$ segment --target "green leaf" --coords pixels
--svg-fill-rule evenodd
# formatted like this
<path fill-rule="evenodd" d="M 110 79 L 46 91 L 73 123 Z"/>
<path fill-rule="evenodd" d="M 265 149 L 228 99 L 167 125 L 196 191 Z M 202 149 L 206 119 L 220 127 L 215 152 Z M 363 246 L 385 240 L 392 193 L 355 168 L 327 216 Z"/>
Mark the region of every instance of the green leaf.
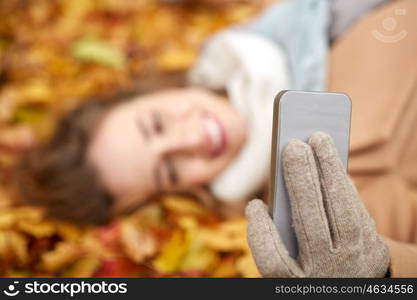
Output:
<path fill-rule="evenodd" d="M 45 118 L 47 114 L 46 110 L 40 108 L 36 108 L 28 106 L 21 106 L 16 109 L 15 113 L 14 118 L 17 123 L 24 123 L 34 125 L 41 122 Z"/>
<path fill-rule="evenodd" d="M 72 51 L 72 55 L 76 58 L 81 61 L 86 62 L 96 63 L 119 69 L 123 68 L 126 64 L 126 58 L 124 54 L 120 50 L 115 48 L 108 44 L 104 41 L 97 38 L 91 37 L 85 37 L 78 40 L 73 44 Z"/>

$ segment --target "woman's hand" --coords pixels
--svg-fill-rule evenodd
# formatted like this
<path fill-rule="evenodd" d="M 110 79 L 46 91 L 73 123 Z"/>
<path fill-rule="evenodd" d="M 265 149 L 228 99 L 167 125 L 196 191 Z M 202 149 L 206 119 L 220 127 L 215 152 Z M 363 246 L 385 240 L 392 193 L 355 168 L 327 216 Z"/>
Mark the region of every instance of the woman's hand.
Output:
<path fill-rule="evenodd" d="M 249 220 L 248 229 L 248 241 L 260 273 L 267 277 L 384 277 L 387 272 L 389 261 L 388 247 L 376 231 L 375 224 L 363 204 L 353 184 L 349 178 L 338 156 L 337 151 L 331 138 L 323 133 L 314 133 L 308 144 L 295 140 L 289 143 L 283 154 L 284 172 L 285 180 L 291 203 L 293 220 L 299 246 L 299 253 L 296 260 L 291 258 L 282 242 L 276 227 L 271 219 L 263 202 L 259 200 L 253 200 L 248 205 L 246 211 Z"/>

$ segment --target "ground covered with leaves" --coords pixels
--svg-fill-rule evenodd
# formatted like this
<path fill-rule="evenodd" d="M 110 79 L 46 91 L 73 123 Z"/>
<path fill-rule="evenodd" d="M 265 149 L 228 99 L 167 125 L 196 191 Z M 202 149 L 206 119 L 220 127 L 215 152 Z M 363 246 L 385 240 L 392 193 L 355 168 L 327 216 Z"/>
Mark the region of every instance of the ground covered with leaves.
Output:
<path fill-rule="evenodd" d="M 168 1 L 146 0 L 7 0 L 0 3 L 0 276 L 49 276 L 84 277 L 139 276 L 144 277 L 167 276 L 211 276 L 216 277 L 259 276 L 246 244 L 246 223 L 245 219 L 223 220 L 196 199 L 176 196 L 165 196 L 128 216 L 117 220 L 105 227 L 79 227 L 47 218 L 42 210 L 37 208 L 16 206 L 13 200 L 13 172 L 21 154 L 49 136 L 58 117 L 80 103 L 99 95 L 109 95 L 147 85 L 149 78 L 162 78 L 185 71 L 195 60 L 200 46 L 210 34 L 228 25 L 245 20 L 254 14 L 259 7 L 238 1 L 226 6 L 209 6 L 201 4 L 173 4 Z"/>
<path fill-rule="evenodd" d="M 0 213 L 0 271 L 3 276 L 17 277 L 22 276 L 63 277 L 164 277 L 168 276 L 207 277 L 256 277 L 258 274 L 246 242 L 246 223 L 245 219 L 221 220 L 212 212 L 205 208 L 194 199 L 172 196 L 165 196 L 157 202 L 150 204 L 131 215 L 117 220 L 105 227 L 82 228 L 69 224 L 45 218 L 42 211 L 34 208 L 25 207 L 3 208 Z"/>

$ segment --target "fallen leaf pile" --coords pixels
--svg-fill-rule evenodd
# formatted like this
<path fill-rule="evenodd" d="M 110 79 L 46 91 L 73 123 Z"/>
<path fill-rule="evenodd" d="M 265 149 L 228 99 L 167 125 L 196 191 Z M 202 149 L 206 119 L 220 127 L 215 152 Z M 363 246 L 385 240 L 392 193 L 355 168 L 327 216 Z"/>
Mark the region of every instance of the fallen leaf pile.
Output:
<path fill-rule="evenodd" d="M 201 45 L 209 35 L 226 26 L 244 20 L 255 13 L 254 5 L 242 4 L 229 5 L 222 9 L 196 4 L 170 4 L 166 1 L 146 0 L 9 0 L 0 2 L 0 122 L 10 122 L 29 123 L 40 132 L 46 131 L 51 126 L 46 120 L 52 111 L 68 109 L 79 103 L 99 94 L 110 94 L 130 88 L 158 74 L 184 71 L 193 63 Z"/>
<path fill-rule="evenodd" d="M 128 217 L 122 218 L 105 227 L 91 228 L 82 228 L 69 224 L 45 218 L 41 210 L 28 207 L 7 208 L 0 211 L 0 273 L 2 277 L 37 276 L 48 277 L 52 276 L 75 277 L 165 277 L 169 276 L 206 277 L 255 277 L 259 276 L 246 242 L 246 219 L 222 221 L 215 215 L 193 199 L 175 196 L 165 196 L 157 201 L 144 207 Z"/>
<path fill-rule="evenodd" d="M 12 193 L 8 190 L 13 180 L 13 169 L 20 154 L 34 146 L 39 139 L 46 138 L 53 128 L 56 116 L 95 96 L 113 94 L 147 84 L 149 79 L 178 74 L 189 68 L 195 59 L 199 48 L 209 35 L 228 25 L 245 20 L 257 11 L 258 6 L 240 1 L 220 8 L 195 3 L 179 4 L 172 1 L 141 0 L 0 0 L 0 276 L 8 277 L 31 276 L 99 277 L 126 276 L 152 277 L 159 276 L 203 276 L 220 277 L 243 276 L 256 277 L 258 273 L 248 250 L 246 240 L 246 223 L 245 219 L 222 220 L 212 211 L 203 206 L 197 199 L 167 196 L 142 208 L 130 216 L 118 219 L 108 226 L 83 228 L 46 218 L 42 210 L 30 207 L 14 207 Z"/>

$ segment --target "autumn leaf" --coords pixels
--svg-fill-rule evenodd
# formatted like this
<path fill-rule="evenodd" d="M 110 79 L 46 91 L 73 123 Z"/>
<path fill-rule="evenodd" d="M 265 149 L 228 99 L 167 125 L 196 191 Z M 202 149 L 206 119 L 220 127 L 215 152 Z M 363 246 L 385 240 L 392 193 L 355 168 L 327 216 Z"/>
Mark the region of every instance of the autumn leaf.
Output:
<path fill-rule="evenodd" d="M 0 260 L 4 261 L 7 264 L 12 265 L 15 263 L 20 266 L 24 266 L 28 262 L 29 258 L 29 254 L 28 243 L 27 239 L 21 233 L 9 230 L 0 231 Z"/>
<path fill-rule="evenodd" d="M 236 263 L 236 258 L 234 257 L 229 257 L 227 258 L 222 260 L 213 271 L 210 275 L 210 277 L 222 278 L 233 277 L 238 277 L 239 275 L 239 271 L 237 270 Z"/>
<path fill-rule="evenodd" d="M 205 246 L 201 239 L 199 239 L 198 234 L 194 233 L 187 233 L 189 241 L 189 246 L 185 255 L 182 259 L 179 269 L 184 272 L 197 271 L 203 274 L 207 274 L 216 264 L 219 264 L 219 256 L 216 252 L 209 248 Z"/>
<path fill-rule="evenodd" d="M 172 274 L 177 271 L 178 271 L 181 265 L 181 261 L 186 254 L 188 246 L 184 232 L 180 230 L 175 230 L 172 234 L 171 238 L 162 248 L 160 253 L 153 262 L 155 269 L 159 272 L 163 274 Z"/>
<path fill-rule="evenodd" d="M 157 57 L 157 61 L 160 68 L 166 71 L 178 71 L 185 70 L 191 66 L 194 62 L 196 60 L 197 54 L 193 47 L 179 46 L 169 46 L 161 50 L 161 51 Z"/>
<path fill-rule="evenodd" d="M 246 237 L 246 219 L 236 219 L 223 222 L 211 228 L 202 229 L 201 235 L 205 242 L 209 247 L 218 251 L 244 251 L 248 250 L 248 247 Z"/>
<path fill-rule="evenodd" d="M 181 263 L 180 270 L 184 272 L 195 271 L 202 273 L 208 273 L 214 266 L 214 265 L 219 263 L 219 257 L 217 253 L 211 249 L 207 247 L 204 240 L 201 237 L 200 232 L 200 228 L 195 218 L 191 217 L 183 217 L 179 220 L 179 224 L 185 231 L 185 237 L 188 245 L 186 253 L 182 259 Z"/>
<path fill-rule="evenodd" d="M 54 273 L 63 269 L 72 263 L 73 263 L 81 256 L 81 252 L 79 248 L 76 244 L 66 243 L 60 243 L 57 244 L 53 250 L 44 253 L 41 257 L 40 267 L 45 271 L 50 273 Z"/>
<path fill-rule="evenodd" d="M 248 250 L 244 255 L 240 256 L 237 260 L 236 264 L 236 268 L 243 277 L 253 278 L 257 278 L 261 277 L 261 276 L 257 268 L 254 260 L 250 252 Z"/>
<path fill-rule="evenodd" d="M 16 220 L 16 216 L 12 213 L 9 211 L 0 211 L 0 229 L 7 229 L 11 227 L 15 224 Z"/>
<path fill-rule="evenodd" d="M 85 231 L 82 229 L 72 224 L 58 221 L 55 221 L 55 229 L 57 234 L 62 240 L 72 242 L 78 242 L 83 235 L 85 235 Z"/>
<path fill-rule="evenodd" d="M 37 238 L 51 237 L 55 232 L 55 227 L 53 223 L 49 221 L 45 220 L 41 222 L 33 222 L 26 220 L 20 220 L 17 224 L 17 226 L 18 230 L 27 234 L 33 236 Z"/>
<path fill-rule="evenodd" d="M 164 207 L 168 210 L 176 214 L 181 215 L 202 215 L 208 212 L 207 210 L 203 209 L 204 208 L 193 199 L 181 196 L 169 195 L 162 198 Z"/>
<path fill-rule="evenodd" d="M 100 259 L 95 256 L 89 256 L 87 255 L 76 261 L 70 268 L 66 270 L 62 273 L 62 277 L 81 277 L 83 278 L 87 277 L 91 277 L 99 268 L 101 264 L 101 263 Z"/>
<path fill-rule="evenodd" d="M 140 265 L 136 264 L 129 259 L 125 257 L 115 257 L 115 258 L 103 260 L 100 267 L 96 271 L 94 274 L 94 277 L 123 277 L 140 276 L 142 270 L 143 276 L 149 274 L 144 272 L 143 271 L 143 267 L 142 269 Z"/>
<path fill-rule="evenodd" d="M 145 230 L 139 226 L 135 226 L 135 224 L 129 221 L 125 221 L 121 223 L 120 234 L 120 240 L 123 247 L 128 257 L 132 259 L 134 262 L 139 263 L 143 262 L 145 258 L 149 257 L 155 254 L 157 250 L 157 242 L 155 238 L 150 231 Z"/>
<path fill-rule="evenodd" d="M 122 52 L 116 48 L 113 47 L 104 41 L 97 38 L 91 37 L 84 37 L 74 43 L 72 49 L 72 55 L 79 60 L 85 62 L 97 63 L 118 69 L 125 67 L 126 63 L 126 58 Z"/>

